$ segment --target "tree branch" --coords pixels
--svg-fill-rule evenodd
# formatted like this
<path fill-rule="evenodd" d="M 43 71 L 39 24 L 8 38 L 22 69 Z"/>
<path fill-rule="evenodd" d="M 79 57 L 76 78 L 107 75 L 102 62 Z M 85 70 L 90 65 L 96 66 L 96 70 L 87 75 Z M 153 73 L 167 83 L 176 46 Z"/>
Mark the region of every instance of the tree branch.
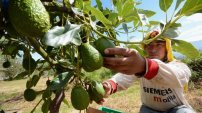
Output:
<path fill-rule="evenodd" d="M 64 91 L 64 89 L 62 89 L 62 91 L 58 93 L 56 93 L 56 95 L 52 102 L 51 101 L 50 109 L 50 113 L 59 113 L 59 110 L 61 103 L 63 100 L 65 96 Z"/>
<path fill-rule="evenodd" d="M 29 37 L 27 38 L 30 43 L 34 48 L 37 52 L 38 53 L 48 62 L 49 62 L 49 63 L 51 66 L 57 64 L 57 62 L 50 58 L 48 54 L 46 52 L 38 43 L 36 39 L 32 37 Z"/>

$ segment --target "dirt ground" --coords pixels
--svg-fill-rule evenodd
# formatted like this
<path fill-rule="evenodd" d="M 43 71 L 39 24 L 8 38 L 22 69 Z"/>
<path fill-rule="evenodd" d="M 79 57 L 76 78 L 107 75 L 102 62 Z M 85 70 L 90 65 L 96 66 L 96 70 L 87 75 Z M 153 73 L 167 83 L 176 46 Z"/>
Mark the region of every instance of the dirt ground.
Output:
<path fill-rule="evenodd" d="M 190 88 L 188 93 L 186 93 L 186 95 L 187 99 L 190 104 L 197 112 L 198 113 L 202 113 L 202 82 L 199 83 L 193 87 Z"/>

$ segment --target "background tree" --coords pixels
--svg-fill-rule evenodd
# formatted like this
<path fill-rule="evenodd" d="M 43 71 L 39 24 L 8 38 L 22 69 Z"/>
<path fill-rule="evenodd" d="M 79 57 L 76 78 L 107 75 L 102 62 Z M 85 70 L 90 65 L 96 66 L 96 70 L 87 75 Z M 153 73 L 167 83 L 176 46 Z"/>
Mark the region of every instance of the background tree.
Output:
<path fill-rule="evenodd" d="M 9 57 L 3 56 L 1 56 L 0 61 L 2 65 L 0 67 L 1 72 L 0 77 L 1 80 L 13 80 L 13 77 L 14 79 L 16 75 L 20 73 L 24 70 L 22 66 L 21 67 L 21 62 L 20 58 L 17 58 L 13 59 Z"/>
<path fill-rule="evenodd" d="M 199 58 L 193 59 L 189 60 L 191 59 L 189 59 L 185 61 L 191 69 L 192 71 L 192 76 L 190 80 L 192 81 L 190 82 L 193 82 L 197 84 L 198 83 L 202 80 L 202 57 L 197 57 Z M 201 56 L 201 52 L 200 55 Z"/>

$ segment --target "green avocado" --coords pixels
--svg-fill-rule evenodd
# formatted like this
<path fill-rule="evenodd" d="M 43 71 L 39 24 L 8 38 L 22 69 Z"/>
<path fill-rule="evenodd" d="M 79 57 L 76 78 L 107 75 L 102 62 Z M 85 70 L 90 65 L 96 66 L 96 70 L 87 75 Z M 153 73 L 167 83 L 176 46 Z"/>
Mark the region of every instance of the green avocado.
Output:
<path fill-rule="evenodd" d="M 24 99 L 27 101 L 32 101 L 36 98 L 37 94 L 35 90 L 31 89 L 26 89 L 24 92 Z"/>
<path fill-rule="evenodd" d="M 73 107 L 78 110 L 83 110 L 87 108 L 90 102 L 90 98 L 88 93 L 82 86 L 78 85 L 76 87 L 75 85 L 72 89 L 71 94 L 71 102 Z"/>
<path fill-rule="evenodd" d="M 92 81 L 89 88 L 88 93 L 89 91 L 90 98 L 96 102 L 98 102 L 102 99 L 104 98 L 105 92 L 104 88 L 101 82 L 96 81 Z"/>
<path fill-rule="evenodd" d="M 82 44 L 79 48 L 80 55 L 82 60 L 82 66 L 85 71 L 90 72 L 94 71 L 102 67 L 103 65 L 103 58 L 101 54 L 100 54 L 98 50 L 96 50 L 93 46 L 88 43 L 83 43 L 85 44 Z"/>
<path fill-rule="evenodd" d="M 24 36 L 31 37 L 43 37 L 48 30 L 49 30 L 51 26 L 50 23 L 50 19 L 49 15 L 44 6 L 40 0 L 9 0 L 9 4 L 8 9 L 9 18 L 16 31 Z"/>
<path fill-rule="evenodd" d="M 4 62 L 3 65 L 4 68 L 9 68 L 11 65 L 10 60 L 9 62 L 8 60 Z"/>
<path fill-rule="evenodd" d="M 94 41 L 95 48 L 104 56 L 108 56 L 104 54 L 104 50 L 107 48 L 115 48 L 115 44 L 110 40 L 105 38 L 99 38 L 98 40 Z"/>

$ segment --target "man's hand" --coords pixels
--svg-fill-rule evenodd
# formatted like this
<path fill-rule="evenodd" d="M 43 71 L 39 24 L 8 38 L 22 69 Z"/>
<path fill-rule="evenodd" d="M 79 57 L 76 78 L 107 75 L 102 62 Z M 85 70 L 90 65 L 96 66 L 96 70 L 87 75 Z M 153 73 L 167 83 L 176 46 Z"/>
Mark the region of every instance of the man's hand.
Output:
<path fill-rule="evenodd" d="M 145 58 L 142 57 L 137 51 L 132 49 L 118 48 L 108 48 L 104 51 L 106 55 L 114 55 L 123 56 L 121 57 L 105 57 L 104 60 L 104 65 L 105 67 L 115 71 L 130 75 L 132 74 L 141 73 L 145 72 L 145 68 L 146 66 L 145 61 L 146 63 Z"/>

